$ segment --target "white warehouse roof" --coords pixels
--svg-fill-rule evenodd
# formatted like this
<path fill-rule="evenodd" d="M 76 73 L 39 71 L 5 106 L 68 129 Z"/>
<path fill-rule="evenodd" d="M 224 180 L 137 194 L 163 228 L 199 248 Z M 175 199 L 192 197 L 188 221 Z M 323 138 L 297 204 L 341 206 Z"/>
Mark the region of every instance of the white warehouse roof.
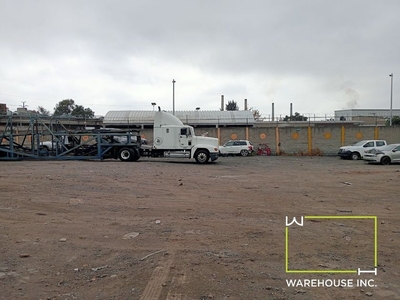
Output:
<path fill-rule="evenodd" d="M 175 116 L 181 120 L 184 124 L 197 125 L 254 125 L 255 121 L 252 111 L 204 111 L 200 110 L 198 111 L 175 111 Z M 155 113 L 155 111 L 138 111 L 126 110 L 124 111 L 110 111 L 104 116 L 103 125 L 153 125 Z M 172 114 L 172 111 L 166 111 L 168 112 Z"/>
<path fill-rule="evenodd" d="M 341 110 L 335 110 L 335 118 L 339 118 L 342 116 L 346 118 L 347 120 L 351 120 L 356 117 L 377 117 L 390 118 L 391 112 L 390 114 L 390 109 L 345 109 Z M 392 109 L 392 116 L 399 116 L 400 114 L 400 109 Z"/>

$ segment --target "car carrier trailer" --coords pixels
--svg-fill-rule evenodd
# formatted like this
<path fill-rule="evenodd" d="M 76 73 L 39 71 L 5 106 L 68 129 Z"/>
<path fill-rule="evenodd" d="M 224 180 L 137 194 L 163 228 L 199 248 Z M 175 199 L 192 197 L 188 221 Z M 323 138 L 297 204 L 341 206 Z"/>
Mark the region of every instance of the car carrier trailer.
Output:
<path fill-rule="evenodd" d="M 131 130 L 127 131 L 115 129 L 94 129 L 92 130 L 80 129 L 71 130 L 66 128 L 59 120 L 51 118 L 35 117 L 31 117 L 28 126 L 23 129 L 17 129 L 16 124 L 11 116 L 8 120 L 4 130 L 0 135 L 0 160 L 7 160 L 30 159 L 52 159 L 69 160 L 105 159 L 109 158 L 118 159 L 122 161 L 135 161 L 140 158 L 141 148 L 141 138 L 139 130 Z"/>
<path fill-rule="evenodd" d="M 75 160 L 84 159 L 104 159 L 111 158 L 123 161 L 136 161 L 142 156 L 152 157 L 183 158 L 192 159 L 201 164 L 217 160 L 219 155 L 218 138 L 196 136 L 193 127 L 182 123 L 176 116 L 160 110 L 155 113 L 153 134 L 154 142 L 152 146 L 142 145 L 140 130 L 104 129 L 85 130 L 87 129 L 74 130 L 68 129 L 56 118 L 31 117 L 29 124 L 23 131 L 16 129 L 12 116 L 8 120 L 4 132 L 0 133 L 0 159 L 22 159 L 26 158 L 37 159 L 71 159 Z"/>

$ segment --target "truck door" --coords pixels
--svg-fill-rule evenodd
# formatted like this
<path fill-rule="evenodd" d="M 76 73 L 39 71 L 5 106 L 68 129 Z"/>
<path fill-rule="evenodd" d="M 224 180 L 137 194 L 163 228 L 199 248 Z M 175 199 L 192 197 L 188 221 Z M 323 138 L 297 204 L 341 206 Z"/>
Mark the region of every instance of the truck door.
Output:
<path fill-rule="evenodd" d="M 364 150 L 363 148 L 364 152 L 365 152 L 369 150 L 370 150 L 375 147 L 375 145 L 374 141 L 370 141 L 366 143 L 363 146 Z M 363 155 L 363 153 L 360 154 Z"/>
<path fill-rule="evenodd" d="M 192 142 L 192 136 L 190 131 L 189 128 L 185 127 L 180 129 L 179 142 L 180 147 L 184 148 L 191 148 Z"/>

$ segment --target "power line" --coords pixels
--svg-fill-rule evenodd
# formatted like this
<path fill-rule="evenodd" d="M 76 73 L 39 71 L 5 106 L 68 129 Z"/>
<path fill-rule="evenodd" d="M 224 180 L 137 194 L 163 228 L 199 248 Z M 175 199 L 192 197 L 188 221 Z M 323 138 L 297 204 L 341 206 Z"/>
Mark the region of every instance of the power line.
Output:
<path fill-rule="evenodd" d="M 8 96 L 13 97 L 26 99 L 40 101 L 52 102 L 56 104 L 57 103 L 60 101 L 65 100 L 63 99 L 58 101 L 56 100 L 50 100 L 37 98 L 22 96 L 0 93 L 0 95 Z M 83 103 L 88 106 L 89 105 L 107 107 L 117 107 L 122 105 L 120 104 L 112 104 L 114 105 L 107 104 L 89 103 Z M 13 106 L 19 106 L 19 104 L 13 104 L 7 103 L 8 105 Z M 132 101 L 130 100 L 125 100 L 128 101 Z M 83 101 L 78 101 L 81 102 L 85 102 Z M 119 102 L 121 102 L 120 99 Z M 25 100 L 24 102 L 26 102 Z"/>

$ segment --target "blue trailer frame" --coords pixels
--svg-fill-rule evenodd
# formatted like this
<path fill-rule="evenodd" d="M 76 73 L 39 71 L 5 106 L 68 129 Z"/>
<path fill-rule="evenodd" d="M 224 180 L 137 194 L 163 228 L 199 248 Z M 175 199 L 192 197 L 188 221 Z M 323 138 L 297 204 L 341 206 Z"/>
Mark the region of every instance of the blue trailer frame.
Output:
<path fill-rule="evenodd" d="M 11 115 L 10 116 L 5 127 L 3 132 L 0 132 L 0 160 L 40 159 L 51 160 L 83 160 L 94 159 L 101 160 L 109 158 L 119 159 L 122 161 L 137 161 L 140 157 L 142 140 L 141 142 L 140 130 L 100 129 L 87 130 L 85 129 L 77 129 L 73 130 L 69 129 L 63 124 L 61 119 L 35 116 L 30 118 L 29 125 L 22 129 L 22 133 Z M 44 141 L 51 141 L 52 146 L 50 150 L 44 146 Z M 65 139 L 68 139 L 68 143 L 65 143 Z"/>

